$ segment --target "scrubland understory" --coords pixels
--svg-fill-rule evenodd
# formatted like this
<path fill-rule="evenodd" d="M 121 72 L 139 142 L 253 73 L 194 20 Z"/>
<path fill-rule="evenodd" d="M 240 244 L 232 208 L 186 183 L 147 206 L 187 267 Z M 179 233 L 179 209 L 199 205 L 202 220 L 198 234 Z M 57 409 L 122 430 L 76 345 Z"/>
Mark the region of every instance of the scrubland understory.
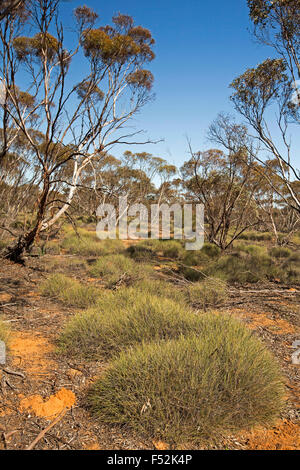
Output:
<path fill-rule="evenodd" d="M 25 267 L 2 259 L 0 271 L 0 304 L 1 312 L 0 339 L 7 342 L 8 354 L 7 363 L 0 368 L 0 449 L 25 449 L 50 423 L 54 424 L 34 446 L 39 449 L 300 449 L 299 421 L 300 413 L 299 366 L 292 364 L 293 342 L 299 339 L 299 240 L 290 248 L 274 247 L 270 240 L 254 240 L 250 232 L 249 239 L 238 240 L 230 251 L 223 255 L 214 245 L 206 244 L 200 252 L 187 252 L 180 241 L 97 241 L 91 225 L 79 229 L 80 239 L 67 226 L 59 239 L 52 240 L 26 258 Z"/>

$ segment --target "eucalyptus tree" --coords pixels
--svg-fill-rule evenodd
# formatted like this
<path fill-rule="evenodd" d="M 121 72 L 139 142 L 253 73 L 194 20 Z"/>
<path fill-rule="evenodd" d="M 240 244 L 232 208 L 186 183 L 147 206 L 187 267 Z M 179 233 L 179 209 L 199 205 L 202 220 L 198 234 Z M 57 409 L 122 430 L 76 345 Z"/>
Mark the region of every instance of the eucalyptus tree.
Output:
<path fill-rule="evenodd" d="M 253 24 L 253 33 L 259 42 L 270 47 L 274 56 L 266 60 L 254 68 L 250 68 L 232 82 L 233 93 L 231 98 L 236 109 L 247 121 L 254 133 L 254 137 L 257 141 L 260 152 L 255 155 L 256 159 L 262 164 L 266 161 L 276 159 L 277 163 L 276 170 L 286 191 L 281 191 L 282 185 L 272 187 L 293 209 L 300 213 L 300 201 L 299 188 L 300 174 L 293 161 L 293 152 L 299 152 L 293 149 L 290 136 L 293 129 L 297 129 L 300 123 L 300 0 L 248 0 L 250 18 Z M 269 178 L 269 184 L 273 184 L 272 178 Z M 277 131 L 273 133 L 276 126 Z"/>
<path fill-rule="evenodd" d="M 3 22 L 0 48 L 2 52 L 1 72 L 7 98 L 2 107 L 10 119 L 9 129 L 22 134 L 30 148 L 32 169 L 38 169 L 38 181 L 39 193 L 36 203 L 35 221 L 31 229 L 21 235 L 7 251 L 5 256 L 18 261 L 25 250 L 29 249 L 40 232 L 48 229 L 68 210 L 81 183 L 81 177 L 89 170 L 93 172 L 95 163 L 100 161 L 115 144 L 133 144 L 150 142 L 141 140 L 139 131 L 132 130 L 129 124 L 131 120 L 152 97 L 153 74 L 146 67 L 155 57 L 153 50 L 154 42 L 150 31 L 134 23 L 133 17 L 119 14 L 113 18 L 111 25 L 98 26 L 98 14 L 86 6 L 75 8 L 72 35 L 68 24 L 68 42 L 65 38 L 65 27 L 60 19 L 59 0 L 33 0 L 25 20 L 21 23 L 17 15 Z M 31 97 L 30 105 L 25 105 L 19 100 L 21 87 Z M 34 136 L 37 129 L 43 134 L 42 142 Z"/>

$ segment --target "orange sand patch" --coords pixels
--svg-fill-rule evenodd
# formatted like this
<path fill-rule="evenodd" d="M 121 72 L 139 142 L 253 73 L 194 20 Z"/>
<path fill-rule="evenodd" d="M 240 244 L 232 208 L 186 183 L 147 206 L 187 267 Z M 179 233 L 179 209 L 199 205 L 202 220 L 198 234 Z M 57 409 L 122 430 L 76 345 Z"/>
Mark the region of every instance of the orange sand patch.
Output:
<path fill-rule="evenodd" d="M 278 425 L 269 430 L 263 429 L 258 429 L 253 431 L 244 437 L 248 438 L 247 439 L 247 448 L 250 450 L 300 450 L 300 428 L 299 424 L 294 423 L 286 421 L 281 421 Z"/>
<path fill-rule="evenodd" d="M 32 411 L 35 415 L 39 417 L 43 417 L 48 419 L 52 419 L 58 416 L 65 408 L 69 409 L 75 404 L 76 398 L 73 392 L 64 388 L 63 388 L 56 393 L 57 394 L 51 395 L 48 399 L 44 400 L 40 395 L 34 395 L 27 397 L 21 398 L 19 410 L 22 412 L 26 411 Z"/>
<path fill-rule="evenodd" d="M 0 408 L 0 417 L 2 417 L 10 415 L 13 413 L 13 409 L 12 409 L 8 406 L 12 405 L 11 402 L 7 401 L 8 402 L 1 403 Z"/>
<path fill-rule="evenodd" d="M 33 333 L 15 332 L 10 343 L 10 352 L 12 356 L 14 364 L 15 364 L 19 367 L 25 367 L 30 373 L 43 374 L 50 368 L 55 368 L 55 363 L 51 359 L 47 359 L 46 355 L 54 350 L 54 346 L 49 343 L 47 339 L 39 335 Z"/>
<path fill-rule="evenodd" d="M 160 450 L 169 450 L 170 448 L 170 446 L 166 443 L 162 441 L 153 441 L 153 446 L 154 444 L 155 449 Z"/>
<path fill-rule="evenodd" d="M 286 321 L 280 318 L 274 319 L 269 318 L 267 315 L 263 313 L 259 314 L 237 311 L 237 316 L 250 322 L 248 326 L 252 329 L 256 329 L 260 327 L 265 327 L 275 335 L 292 334 L 296 332 L 294 326 Z"/>
<path fill-rule="evenodd" d="M 0 293 L 0 302 L 10 302 L 12 300 L 13 296 L 9 294 L 5 293 Z"/>

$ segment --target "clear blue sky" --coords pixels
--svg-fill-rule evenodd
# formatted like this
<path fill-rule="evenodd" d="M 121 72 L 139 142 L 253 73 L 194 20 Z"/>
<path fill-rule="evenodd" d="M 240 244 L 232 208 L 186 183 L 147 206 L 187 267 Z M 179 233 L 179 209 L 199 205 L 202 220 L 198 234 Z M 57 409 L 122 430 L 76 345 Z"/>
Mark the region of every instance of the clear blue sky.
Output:
<path fill-rule="evenodd" d="M 233 79 L 247 69 L 256 65 L 273 54 L 271 50 L 255 43 L 250 31 L 251 26 L 248 17 L 247 0 L 215 0 L 211 2 L 204 0 L 114 0 L 107 1 L 91 0 L 62 0 L 61 7 L 64 22 L 66 26 L 70 23 L 70 17 L 74 8 L 84 3 L 96 10 L 102 24 L 109 23 L 113 15 L 119 12 L 133 16 L 136 23 L 150 29 L 156 41 L 155 52 L 157 57 L 150 67 L 155 77 L 154 91 L 156 95 L 155 101 L 146 106 L 135 121 L 137 128 L 145 129 L 152 139 L 165 139 L 162 143 L 146 147 L 133 147 L 137 150 L 146 150 L 179 166 L 188 157 L 187 150 L 186 136 L 190 137 L 194 150 L 207 149 L 211 144 L 206 141 L 206 133 L 209 125 L 220 111 L 233 112 L 233 107 L 229 100 L 230 92 L 229 85 Z M 117 156 L 125 149 L 116 148 L 113 153 Z"/>

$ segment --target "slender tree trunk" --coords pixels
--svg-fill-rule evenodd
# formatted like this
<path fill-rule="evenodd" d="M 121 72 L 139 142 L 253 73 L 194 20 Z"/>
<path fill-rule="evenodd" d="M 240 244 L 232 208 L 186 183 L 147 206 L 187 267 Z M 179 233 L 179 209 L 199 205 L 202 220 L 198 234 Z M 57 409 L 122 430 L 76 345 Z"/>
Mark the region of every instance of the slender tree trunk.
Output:
<path fill-rule="evenodd" d="M 38 206 L 38 210 L 34 228 L 24 234 L 20 236 L 15 244 L 8 247 L 4 253 L 5 258 L 17 263 L 24 264 L 23 256 L 25 252 L 29 250 L 38 236 L 40 232 L 42 227 L 42 223 L 44 219 L 49 192 L 50 188 L 48 175 L 46 175 L 44 179 L 44 183 L 43 190 L 39 199 Z"/>

